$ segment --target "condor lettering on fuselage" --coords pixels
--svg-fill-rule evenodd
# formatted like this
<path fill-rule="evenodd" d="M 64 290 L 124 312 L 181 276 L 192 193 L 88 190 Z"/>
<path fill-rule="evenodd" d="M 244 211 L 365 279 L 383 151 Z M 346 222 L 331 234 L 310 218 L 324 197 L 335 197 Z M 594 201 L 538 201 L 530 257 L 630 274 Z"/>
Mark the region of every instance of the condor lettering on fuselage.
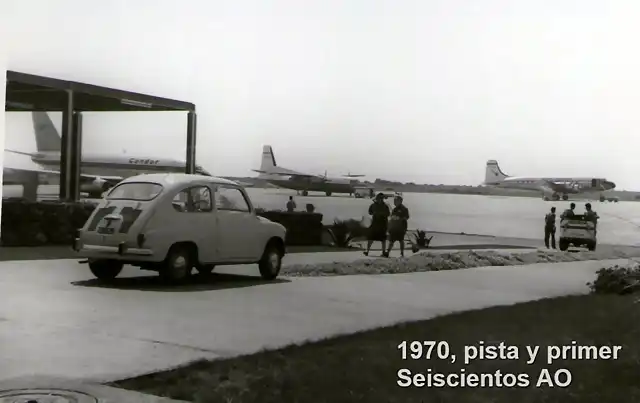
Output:
<path fill-rule="evenodd" d="M 129 161 L 130 164 L 147 165 L 157 165 L 159 162 L 159 160 L 147 159 L 142 159 L 130 158 Z"/>

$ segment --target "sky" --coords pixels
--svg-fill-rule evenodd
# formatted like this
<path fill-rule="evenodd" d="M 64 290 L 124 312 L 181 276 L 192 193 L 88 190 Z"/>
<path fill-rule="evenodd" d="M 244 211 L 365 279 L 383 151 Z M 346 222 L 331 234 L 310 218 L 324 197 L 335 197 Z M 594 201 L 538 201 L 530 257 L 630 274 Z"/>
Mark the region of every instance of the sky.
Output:
<path fill-rule="evenodd" d="M 640 33 L 640 1 L 598 0 L 348 0 L 192 0 L 185 2 L 162 0 L 20 0 L 0 4 L 0 38 L 7 38 L 7 64 L 10 69 L 137 91 L 194 102 L 198 111 L 197 163 L 219 176 L 248 176 L 259 167 L 262 144 L 271 144 L 279 166 L 311 173 L 358 173 L 374 178 L 437 184 L 479 184 L 483 179 L 486 160 L 495 158 L 507 174 L 521 176 L 597 176 L 616 181 L 619 189 L 640 190 L 634 137 L 640 126 L 640 56 L 636 43 Z M 84 147 L 95 152 L 185 158 L 186 115 L 179 113 L 93 113 L 85 116 Z M 36 149 L 31 127 L 21 117 L 6 115 L 6 146 L 26 151 Z"/>

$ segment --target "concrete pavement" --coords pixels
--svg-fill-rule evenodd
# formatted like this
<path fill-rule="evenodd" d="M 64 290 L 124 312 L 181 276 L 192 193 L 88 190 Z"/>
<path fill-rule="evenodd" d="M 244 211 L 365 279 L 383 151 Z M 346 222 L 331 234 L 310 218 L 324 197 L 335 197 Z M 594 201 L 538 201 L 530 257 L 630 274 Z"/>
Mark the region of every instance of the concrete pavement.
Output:
<path fill-rule="evenodd" d="M 269 348 L 392 324 L 401 321 L 423 319 L 446 313 L 584 292 L 595 271 L 606 264 L 622 263 L 628 260 L 479 268 L 455 271 L 384 275 L 367 275 L 286 279 L 276 283 L 265 283 L 253 277 L 222 275 L 181 287 L 164 287 L 153 274 L 128 268 L 113 286 L 104 286 L 94 280 L 86 267 L 73 259 L 0 263 L 0 380 L 32 374 L 81 378 L 97 381 L 112 380 L 174 366 L 199 358 L 213 358 L 250 353 Z M 224 268 L 224 272 L 257 273 L 257 268 L 250 266 Z"/>

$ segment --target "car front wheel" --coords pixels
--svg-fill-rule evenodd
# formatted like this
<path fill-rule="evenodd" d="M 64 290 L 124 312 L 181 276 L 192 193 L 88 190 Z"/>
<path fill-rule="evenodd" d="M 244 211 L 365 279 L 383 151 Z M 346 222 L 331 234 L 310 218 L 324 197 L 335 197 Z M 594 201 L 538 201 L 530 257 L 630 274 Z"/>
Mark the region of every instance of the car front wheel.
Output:
<path fill-rule="evenodd" d="M 259 270 L 262 278 L 266 280 L 272 280 L 276 278 L 281 270 L 283 254 L 281 248 L 279 248 L 277 244 L 273 243 L 269 243 L 266 247 L 262 257 L 259 263 Z"/>
<path fill-rule="evenodd" d="M 90 260 L 88 263 L 90 270 L 95 277 L 101 280 L 113 280 L 119 275 L 123 268 L 123 263 L 114 260 L 100 259 L 95 260 Z"/>

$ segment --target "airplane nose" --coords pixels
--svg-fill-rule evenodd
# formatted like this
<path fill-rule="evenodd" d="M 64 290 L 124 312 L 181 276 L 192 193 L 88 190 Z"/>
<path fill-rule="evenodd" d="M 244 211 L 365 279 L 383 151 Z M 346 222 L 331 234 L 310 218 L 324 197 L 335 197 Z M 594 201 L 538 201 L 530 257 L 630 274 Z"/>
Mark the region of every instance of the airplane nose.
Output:
<path fill-rule="evenodd" d="M 614 182 L 610 181 L 605 181 L 605 189 L 608 190 L 613 189 L 617 186 L 616 185 Z"/>

